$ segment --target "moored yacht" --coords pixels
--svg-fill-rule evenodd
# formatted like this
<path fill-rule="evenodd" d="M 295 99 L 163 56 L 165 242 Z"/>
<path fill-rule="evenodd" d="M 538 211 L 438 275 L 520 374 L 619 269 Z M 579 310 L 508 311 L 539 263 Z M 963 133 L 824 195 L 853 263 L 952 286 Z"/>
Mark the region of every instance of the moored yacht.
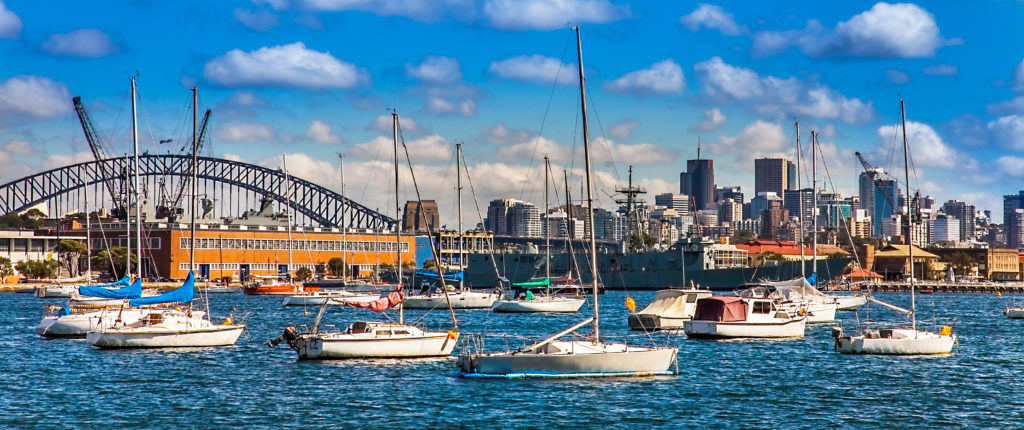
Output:
<path fill-rule="evenodd" d="M 628 324 L 631 330 L 657 331 L 662 330 L 683 330 L 685 322 L 692 319 L 696 311 L 696 305 L 699 299 L 711 297 L 711 291 L 702 289 L 691 288 L 689 289 L 668 289 L 658 291 L 655 297 L 647 307 L 628 317 Z"/>
<path fill-rule="evenodd" d="M 684 323 L 684 330 L 689 338 L 795 338 L 804 336 L 806 324 L 806 316 L 794 315 L 777 307 L 773 299 L 757 297 L 712 296 L 698 300 L 695 314 L 692 320 Z"/>

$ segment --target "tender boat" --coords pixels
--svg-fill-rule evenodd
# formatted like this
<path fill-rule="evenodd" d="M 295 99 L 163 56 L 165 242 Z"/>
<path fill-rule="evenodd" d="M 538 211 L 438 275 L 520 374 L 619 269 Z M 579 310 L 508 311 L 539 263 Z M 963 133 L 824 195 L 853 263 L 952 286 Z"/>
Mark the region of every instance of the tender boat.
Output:
<path fill-rule="evenodd" d="M 657 331 L 664 330 L 683 330 L 685 321 L 691 320 L 696 312 L 697 300 L 713 296 L 711 291 L 702 289 L 666 289 L 658 291 L 655 297 L 647 307 L 628 317 L 628 324 L 631 330 Z"/>
<path fill-rule="evenodd" d="M 1005 315 L 1010 319 L 1024 319 L 1024 307 L 1007 307 L 1005 310 Z"/>
<path fill-rule="evenodd" d="M 301 283 L 287 282 L 283 282 L 279 279 L 274 277 L 260 279 L 260 282 L 251 284 L 243 288 L 243 292 L 247 295 L 294 295 L 304 293 L 306 290 Z M 314 287 L 309 290 L 315 290 L 319 288 Z"/>
<path fill-rule="evenodd" d="M 723 338 L 796 338 L 804 336 L 807 317 L 791 314 L 777 307 L 774 300 L 767 298 L 720 296 L 712 296 L 698 300 L 695 314 L 692 320 L 684 323 L 684 330 L 688 337 L 716 339 Z"/>

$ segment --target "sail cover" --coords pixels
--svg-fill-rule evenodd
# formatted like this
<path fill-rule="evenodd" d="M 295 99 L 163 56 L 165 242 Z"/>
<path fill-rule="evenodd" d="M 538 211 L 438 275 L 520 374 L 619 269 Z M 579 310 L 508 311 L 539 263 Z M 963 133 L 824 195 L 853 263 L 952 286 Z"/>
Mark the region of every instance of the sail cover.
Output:
<path fill-rule="evenodd" d="M 105 288 L 116 287 L 120 287 L 129 286 L 131 283 L 130 278 L 127 274 L 117 281 L 109 283 L 103 284 L 93 285 L 89 287 Z"/>
<path fill-rule="evenodd" d="M 129 306 L 136 306 L 156 304 L 183 302 L 190 302 L 193 300 L 195 291 L 194 282 L 194 275 L 191 270 L 187 278 L 181 287 L 156 296 L 132 299 Z"/>
<path fill-rule="evenodd" d="M 650 304 L 637 314 L 654 315 L 682 318 L 687 316 L 685 310 L 688 294 L 686 290 L 672 289 L 658 291 L 655 297 Z"/>
<path fill-rule="evenodd" d="M 707 321 L 720 321 L 725 322 L 746 320 L 746 304 L 741 297 L 717 296 L 713 296 L 698 300 L 694 320 Z"/>
<path fill-rule="evenodd" d="M 386 294 L 382 294 L 380 298 L 374 301 L 368 302 L 354 302 L 346 301 L 345 305 L 373 311 L 379 313 L 396 306 L 404 301 L 404 296 L 400 290 L 396 290 Z"/>
<path fill-rule="evenodd" d="M 774 286 L 778 295 L 785 300 L 798 301 L 803 300 L 821 303 L 828 303 L 834 301 L 813 286 L 805 279 L 799 277 L 791 280 L 768 282 L 767 284 Z"/>
<path fill-rule="evenodd" d="M 110 299 L 132 299 L 141 297 L 142 289 L 140 279 L 137 279 L 129 285 L 118 289 L 105 288 L 98 286 L 87 286 L 79 287 L 79 294 L 84 296 L 95 297 Z M 122 280 L 117 282 L 125 281 L 127 285 L 128 276 L 125 276 Z"/>
<path fill-rule="evenodd" d="M 444 279 L 451 281 L 463 281 L 463 274 L 462 270 L 457 272 L 444 274 Z M 438 273 L 430 272 L 417 271 L 416 276 L 424 278 L 433 279 L 437 279 L 440 277 Z"/>
<path fill-rule="evenodd" d="M 542 280 L 530 281 L 518 283 L 514 283 L 513 286 L 520 287 L 533 287 L 537 286 L 544 287 L 550 286 L 550 278 L 545 278 Z"/>

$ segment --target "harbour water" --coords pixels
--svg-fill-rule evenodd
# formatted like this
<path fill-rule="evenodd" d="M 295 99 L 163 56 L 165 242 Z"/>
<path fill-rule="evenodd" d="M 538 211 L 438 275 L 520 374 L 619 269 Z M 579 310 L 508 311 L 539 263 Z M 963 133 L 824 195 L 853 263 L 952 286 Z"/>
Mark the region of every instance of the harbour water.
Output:
<path fill-rule="evenodd" d="M 45 302 L 26 294 L 0 294 L 0 399 L 0 427 L 63 427 L 228 428 L 335 427 L 339 428 L 526 427 L 564 428 L 575 427 L 629 428 L 698 426 L 705 428 L 916 428 L 942 426 L 981 428 L 1013 428 L 1024 422 L 1024 320 L 1007 320 L 1001 313 L 1005 305 L 1024 298 L 1012 295 L 950 294 L 918 296 L 919 324 L 932 327 L 931 315 L 956 317 L 955 330 L 961 340 L 951 356 L 933 357 L 844 356 L 833 352 L 829 325 L 811 326 L 805 339 L 785 341 L 694 341 L 682 335 L 652 335 L 659 342 L 680 345 L 679 376 L 633 379 L 523 380 L 470 380 L 454 378 L 454 360 L 298 362 L 293 351 L 282 345 L 270 350 L 262 343 L 279 335 L 284 325 L 310 322 L 316 310 L 280 306 L 280 298 L 225 294 L 212 297 L 213 314 L 221 317 L 232 308 L 248 312 L 249 333 L 233 348 L 136 351 L 100 351 L 81 340 L 46 340 L 32 333 Z M 515 333 L 537 338 L 561 329 L 591 313 L 586 306 L 579 315 L 495 314 L 485 310 L 459 312 L 462 332 Z M 649 342 L 642 334 L 628 333 L 623 291 L 614 291 L 601 296 L 603 336 L 615 340 L 631 334 L 630 342 Z M 373 317 L 363 310 L 331 308 L 324 320 L 342 327 L 349 322 Z M 421 320 L 432 328 L 447 328 L 447 310 L 408 312 L 410 321 Z M 902 293 L 880 293 L 881 299 L 905 306 L 909 297 Z M 892 312 L 874 306 L 870 315 L 879 321 L 898 318 Z M 641 308 L 654 292 L 631 292 Z M 839 313 L 848 331 L 854 328 L 854 313 Z M 489 347 L 504 348 L 506 339 L 492 336 Z M 506 342 L 514 348 L 527 340 L 511 336 Z"/>

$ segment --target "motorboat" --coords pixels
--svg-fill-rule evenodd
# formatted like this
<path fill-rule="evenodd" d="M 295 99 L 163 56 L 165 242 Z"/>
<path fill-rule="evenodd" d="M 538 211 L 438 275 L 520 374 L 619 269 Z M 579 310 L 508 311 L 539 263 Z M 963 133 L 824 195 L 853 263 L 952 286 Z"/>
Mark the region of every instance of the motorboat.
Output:
<path fill-rule="evenodd" d="M 307 291 L 305 287 L 300 283 L 284 281 L 276 277 L 266 277 L 255 283 L 248 285 L 243 288 L 243 292 L 247 295 L 294 295 L 303 293 Z M 312 291 L 319 288 L 311 288 Z"/>
<path fill-rule="evenodd" d="M 1024 307 L 1007 307 L 1004 312 L 1006 316 L 1010 319 L 1024 319 Z"/>
<path fill-rule="evenodd" d="M 696 312 L 697 300 L 713 296 L 710 290 L 691 288 L 688 289 L 671 289 L 659 290 L 650 304 L 639 312 L 629 315 L 628 324 L 631 330 L 655 331 L 666 330 L 683 330 L 685 321 L 691 320 Z"/>
<path fill-rule="evenodd" d="M 804 336 L 807 317 L 802 315 L 794 315 L 778 307 L 774 299 L 761 297 L 710 296 L 697 301 L 696 310 L 693 319 L 684 323 L 684 331 L 689 338 L 798 338 Z"/>

